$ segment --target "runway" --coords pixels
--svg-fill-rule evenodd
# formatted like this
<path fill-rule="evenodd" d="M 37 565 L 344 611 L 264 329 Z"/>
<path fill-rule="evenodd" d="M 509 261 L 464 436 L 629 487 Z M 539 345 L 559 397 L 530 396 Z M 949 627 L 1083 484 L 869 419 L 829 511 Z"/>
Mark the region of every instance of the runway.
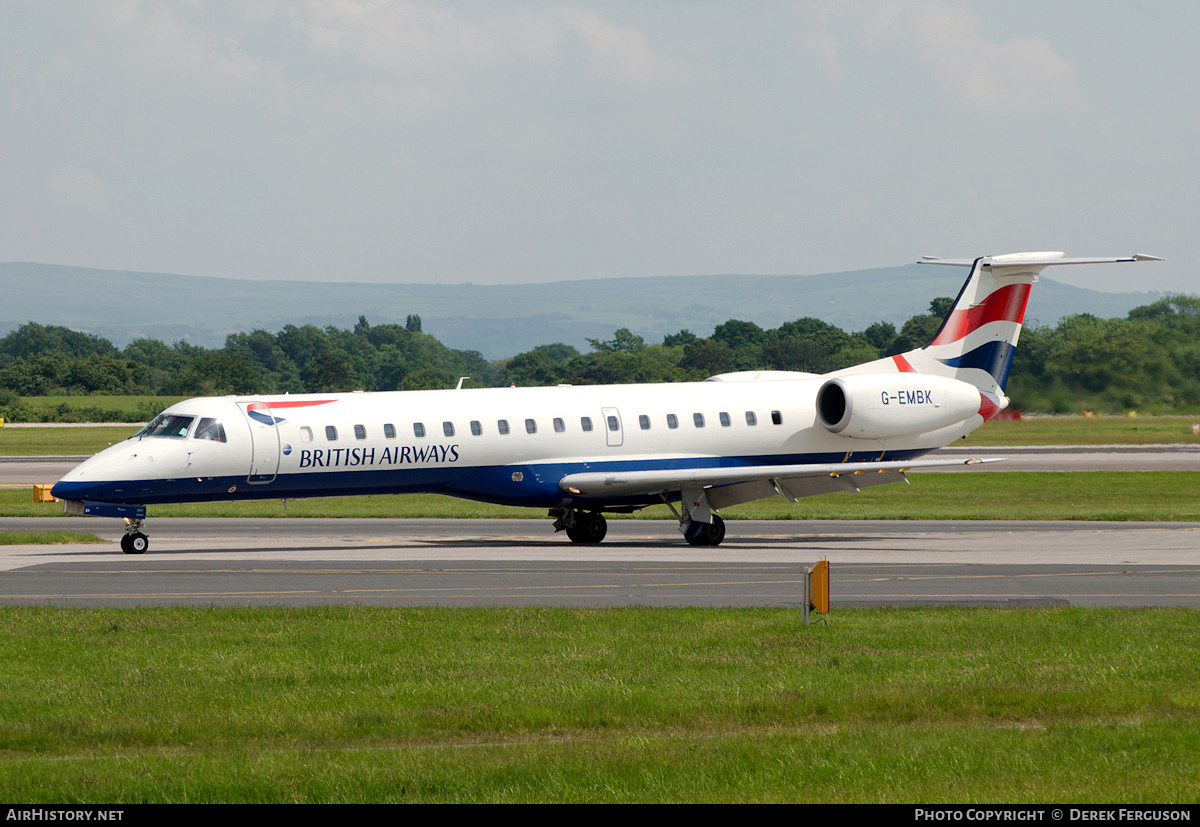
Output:
<path fill-rule="evenodd" d="M 1105 523 L 990 521 L 730 521 L 726 542 L 716 549 L 697 549 L 682 543 L 673 521 L 613 520 L 605 544 L 582 548 L 553 535 L 547 520 L 462 520 L 158 519 L 154 524 L 152 553 L 142 556 L 124 556 L 116 549 L 117 521 L 62 518 L 0 519 L 0 531 L 65 526 L 113 537 L 114 545 L 0 546 L 0 603 L 11 605 L 106 606 L 210 605 L 565 606 L 800 606 L 803 569 L 824 557 L 830 561 L 832 606 L 972 605 L 977 606 L 1200 606 L 1200 523 Z"/>

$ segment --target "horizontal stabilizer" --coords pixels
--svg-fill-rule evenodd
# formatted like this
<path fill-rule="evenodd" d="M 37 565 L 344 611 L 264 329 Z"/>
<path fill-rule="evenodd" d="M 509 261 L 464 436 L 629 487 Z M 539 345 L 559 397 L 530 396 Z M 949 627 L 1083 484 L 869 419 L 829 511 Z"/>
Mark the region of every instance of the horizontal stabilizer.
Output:
<path fill-rule="evenodd" d="M 985 266 L 1000 267 L 1020 266 L 1025 267 L 1040 267 L 1068 264 L 1093 264 L 1147 261 L 1162 261 L 1162 258 L 1143 254 L 1121 257 L 1079 258 L 1066 258 L 1062 252 L 1046 252 L 1044 253 L 1026 253 L 983 257 L 981 261 Z M 975 264 L 976 259 L 955 259 L 923 256 L 920 263 L 970 267 Z"/>

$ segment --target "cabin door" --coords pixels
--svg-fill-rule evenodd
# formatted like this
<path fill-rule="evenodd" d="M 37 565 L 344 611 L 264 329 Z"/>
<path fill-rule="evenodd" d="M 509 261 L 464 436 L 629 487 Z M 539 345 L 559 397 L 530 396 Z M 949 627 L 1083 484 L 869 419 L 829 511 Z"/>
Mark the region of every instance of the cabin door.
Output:
<path fill-rule="evenodd" d="M 621 447 L 623 444 L 623 433 L 622 424 L 619 412 L 615 407 L 603 407 L 602 414 L 608 447 Z"/>
<path fill-rule="evenodd" d="M 276 477 L 281 451 L 281 441 L 276 418 L 267 403 L 254 401 L 245 402 L 239 401 L 238 406 L 244 413 L 251 437 L 251 454 L 247 483 L 260 485 L 273 482 Z"/>

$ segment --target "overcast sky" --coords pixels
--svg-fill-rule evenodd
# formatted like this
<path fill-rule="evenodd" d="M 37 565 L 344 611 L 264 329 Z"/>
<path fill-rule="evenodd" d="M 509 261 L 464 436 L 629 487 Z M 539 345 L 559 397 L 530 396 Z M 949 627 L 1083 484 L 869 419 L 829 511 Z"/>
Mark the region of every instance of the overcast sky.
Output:
<path fill-rule="evenodd" d="M 0 0 L 0 259 L 241 278 L 458 283 L 540 282 L 583 278 L 710 273 L 814 273 L 905 264 L 924 254 L 952 256 L 1057 249 L 1079 256 L 1149 253 L 1170 258 L 1165 264 L 1057 269 L 1053 278 L 1102 289 L 1200 291 L 1200 48 L 1200 3 L 1067 0 L 816 2 L 393 2 L 382 0 L 245 0 L 214 2 Z"/>

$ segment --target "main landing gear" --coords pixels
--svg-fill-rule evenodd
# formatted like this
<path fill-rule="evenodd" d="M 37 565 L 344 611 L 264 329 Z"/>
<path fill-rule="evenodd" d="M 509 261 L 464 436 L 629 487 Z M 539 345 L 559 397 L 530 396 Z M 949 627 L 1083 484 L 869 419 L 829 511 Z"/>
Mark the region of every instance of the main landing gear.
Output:
<path fill-rule="evenodd" d="M 725 539 L 725 523 L 721 517 L 713 513 L 706 491 L 702 488 L 684 488 L 680 493 L 680 503 L 681 511 L 677 511 L 669 498 L 664 495 L 663 500 L 680 522 L 679 529 L 690 545 L 716 547 Z"/>
<path fill-rule="evenodd" d="M 556 532 L 565 530 L 569 539 L 575 544 L 597 544 L 603 540 L 607 532 L 607 521 L 600 512 L 586 512 L 579 510 L 554 509 L 550 515 L 557 517 L 554 525 Z"/>
<path fill-rule="evenodd" d="M 722 542 L 725 536 L 725 524 L 722 518 L 716 515 L 711 515 L 711 523 L 691 521 L 683 529 L 684 537 L 691 546 L 717 546 Z"/>
<path fill-rule="evenodd" d="M 665 495 L 663 500 L 673 512 L 680 523 L 679 530 L 690 545 L 701 547 L 716 547 L 725 539 L 726 529 L 724 520 L 709 509 L 707 497 L 702 490 L 698 492 L 687 492 L 692 499 L 685 501 L 684 513 L 680 513 Z M 550 509 L 549 516 L 556 518 L 554 525 L 555 531 L 566 531 L 568 538 L 575 544 L 598 544 L 606 537 L 607 523 L 602 513 L 573 509 Z"/>
<path fill-rule="evenodd" d="M 144 521 L 125 518 L 125 533 L 120 542 L 122 551 L 127 554 L 144 554 L 148 549 L 148 537 L 140 529 Z"/>

